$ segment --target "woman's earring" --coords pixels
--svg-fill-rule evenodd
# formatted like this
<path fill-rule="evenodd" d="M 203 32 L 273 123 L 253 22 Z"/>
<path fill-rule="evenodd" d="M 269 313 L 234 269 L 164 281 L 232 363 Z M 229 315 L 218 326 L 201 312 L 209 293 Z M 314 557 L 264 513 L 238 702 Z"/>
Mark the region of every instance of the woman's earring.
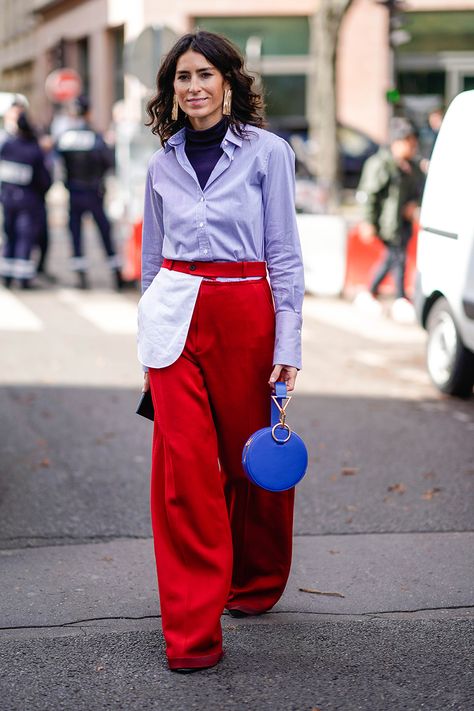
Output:
<path fill-rule="evenodd" d="M 222 108 L 223 115 L 229 116 L 231 114 L 232 92 L 229 88 L 224 91 L 223 110 Z"/>
<path fill-rule="evenodd" d="M 171 118 L 174 122 L 178 120 L 178 110 L 179 106 L 177 96 L 178 95 L 174 94 L 173 101 L 172 111 L 171 114 Z"/>

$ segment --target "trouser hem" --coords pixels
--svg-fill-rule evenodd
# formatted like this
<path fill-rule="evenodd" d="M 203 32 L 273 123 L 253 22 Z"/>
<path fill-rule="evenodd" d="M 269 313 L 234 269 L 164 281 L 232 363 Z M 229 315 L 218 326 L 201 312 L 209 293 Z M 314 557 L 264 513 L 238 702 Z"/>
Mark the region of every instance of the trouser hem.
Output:
<path fill-rule="evenodd" d="M 209 655 L 201 656 L 168 658 L 168 664 L 170 669 L 187 668 L 206 668 L 214 666 L 223 658 L 223 650 Z"/>

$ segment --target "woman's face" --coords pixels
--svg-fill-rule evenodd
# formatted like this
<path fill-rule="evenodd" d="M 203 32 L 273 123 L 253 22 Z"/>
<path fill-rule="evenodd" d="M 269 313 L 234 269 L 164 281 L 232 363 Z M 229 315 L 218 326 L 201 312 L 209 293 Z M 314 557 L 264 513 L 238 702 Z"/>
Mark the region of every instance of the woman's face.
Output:
<path fill-rule="evenodd" d="M 219 70 L 215 67 L 201 54 L 192 50 L 181 55 L 177 63 L 174 84 L 174 89 L 180 107 L 187 115 L 193 128 L 197 130 L 202 130 L 210 127 L 217 123 L 222 117 L 222 110 L 224 90 L 230 87 Z"/>

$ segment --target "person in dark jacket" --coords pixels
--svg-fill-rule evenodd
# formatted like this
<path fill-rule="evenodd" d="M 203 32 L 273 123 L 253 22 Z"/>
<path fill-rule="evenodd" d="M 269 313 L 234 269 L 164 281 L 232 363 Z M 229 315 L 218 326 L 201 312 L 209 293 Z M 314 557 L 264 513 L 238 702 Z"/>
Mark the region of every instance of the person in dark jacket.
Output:
<path fill-rule="evenodd" d="M 76 108 L 78 119 L 77 125 L 60 134 L 55 148 L 63 161 L 65 170 L 65 184 L 70 194 L 70 202 L 69 225 L 72 237 L 73 247 L 72 269 L 78 273 L 78 285 L 82 288 L 88 288 L 87 270 L 88 263 L 83 250 L 82 227 L 82 216 L 89 212 L 96 222 L 108 260 L 108 264 L 113 273 L 116 289 L 122 289 L 123 283 L 120 268 L 120 261 L 117 255 L 111 232 L 111 226 L 103 207 L 105 189 L 104 176 L 113 165 L 113 154 L 101 135 L 90 126 L 89 103 L 87 97 L 83 96 L 76 99 Z"/>
<path fill-rule="evenodd" d="M 431 157 L 442 123 L 444 115 L 443 107 L 439 106 L 429 112 L 425 125 L 422 126 L 420 130 L 420 152 L 425 159 L 429 161 Z"/>
<path fill-rule="evenodd" d="M 6 286 L 10 287 L 15 279 L 23 288 L 29 288 L 35 273 L 35 266 L 30 254 L 37 241 L 44 208 L 45 195 L 51 185 L 51 177 L 45 163 L 45 156 L 39 145 L 33 128 L 25 111 L 17 107 L 12 107 L 15 111 L 17 129 L 15 135 L 10 135 L 0 148 L 0 170 L 1 198 L 4 214 L 4 228 L 6 239 L 3 257 L 0 263 L 0 272 Z"/>
<path fill-rule="evenodd" d="M 364 166 L 359 186 L 358 194 L 363 204 L 364 220 L 359 229 L 362 239 L 368 242 L 377 237 L 383 241 L 386 249 L 382 259 L 376 270 L 369 287 L 369 292 L 360 294 L 357 300 L 358 305 L 370 306 L 374 312 L 381 308 L 376 299 L 380 285 L 389 272 L 393 272 L 396 286 L 396 299 L 392 308 L 392 315 L 398 320 L 412 320 L 414 310 L 406 297 L 405 284 L 406 250 L 413 231 L 413 223 L 417 218 L 424 184 L 425 176 L 417 160 L 418 142 L 415 130 L 412 124 L 404 118 L 397 117 L 392 120 L 390 128 L 390 146 L 382 148 L 367 160 Z"/>
<path fill-rule="evenodd" d="M 50 237 L 46 201 L 43 202 L 43 211 L 41 217 L 41 225 L 39 231 L 37 245 L 37 259 L 36 272 L 45 282 L 54 283 L 57 281 L 56 277 L 50 273 L 47 266 L 50 247 Z M 44 152 L 46 165 L 52 176 L 54 176 L 54 154 L 53 147 L 54 143 L 51 137 L 47 133 L 39 136 L 39 144 Z"/>

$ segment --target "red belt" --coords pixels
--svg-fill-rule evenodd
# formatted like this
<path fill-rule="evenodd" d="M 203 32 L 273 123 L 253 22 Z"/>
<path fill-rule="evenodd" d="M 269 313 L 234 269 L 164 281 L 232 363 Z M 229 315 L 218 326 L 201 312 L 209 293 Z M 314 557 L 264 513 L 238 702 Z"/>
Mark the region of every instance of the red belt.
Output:
<path fill-rule="evenodd" d="M 254 261 L 246 262 L 232 262 L 234 261 L 223 262 L 185 261 L 173 260 L 165 258 L 162 263 L 162 267 L 167 269 L 185 273 L 189 273 L 196 276 L 211 277 L 237 277 L 266 277 L 266 263 Z"/>

